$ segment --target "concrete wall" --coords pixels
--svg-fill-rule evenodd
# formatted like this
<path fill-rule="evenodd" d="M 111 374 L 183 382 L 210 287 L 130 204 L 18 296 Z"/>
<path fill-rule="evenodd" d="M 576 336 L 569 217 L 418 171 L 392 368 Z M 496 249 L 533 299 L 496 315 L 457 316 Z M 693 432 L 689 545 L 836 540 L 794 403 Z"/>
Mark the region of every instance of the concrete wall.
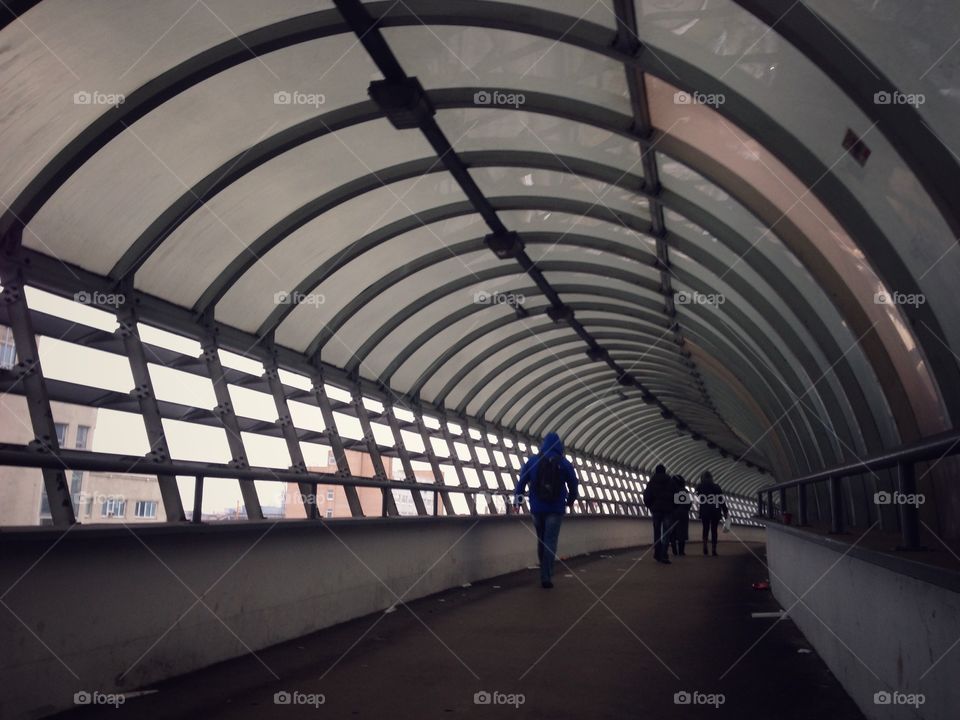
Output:
<path fill-rule="evenodd" d="M 334 521 L 324 524 L 285 521 L 197 526 L 77 527 L 65 533 L 42 528 L 0 533 L 0 588 L 13 588 L 2 598 L 9 611 L 0 608 L 0 675 L 4 684 L 0 718 L 33 718 L 70 706 L 76 690 L 125 691 L 258 649 L 391 606 L 397 594 L 406 601 L 466 583 L 522 569 L 535 562 L 535 536 L 528 517 L 500 516 L 483 518 L 408 518 Z M 568 515 L 561 532 L 559 552 L 563 556 L 651 543 L 650 521 Z"/>
<path fill-rule="evenodd" d="M 912 719 L 955 720 L 960 703 L 960 574 L 914 562 L 906 557 L 893 557 L 799 531 L 772 523 L 768 527 L 768 555 L 773 593 L 863 712 L 870 720 Z M 875 693 L 924 694 L 925 702 L 918 706 L 875 703 Z"/>

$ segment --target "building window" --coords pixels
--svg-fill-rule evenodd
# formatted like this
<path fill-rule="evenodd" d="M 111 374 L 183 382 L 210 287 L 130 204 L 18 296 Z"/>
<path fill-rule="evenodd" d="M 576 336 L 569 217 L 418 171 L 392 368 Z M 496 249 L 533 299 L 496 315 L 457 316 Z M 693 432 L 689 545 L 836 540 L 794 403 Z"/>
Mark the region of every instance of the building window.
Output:
<path fill-rule="evenodd" d="M 64 447 L 66 443 L 66 438 L 68 425 L 64 423 L 55 423 L 55 428 L 57 440 L 60 448 Z"/>
<path fill-rule="evenodd" d="M 334 500 L 334 495 L 335 491 L 332 488 L 327 490 L 326 494 L 326 498 L 329 502 Z"/>
<path fill-rule="evenodd" d="M 76 511 L 79 511 L 80 499 L 83 477 L 83 472 L 81 471 L 73 470 L 71 477 L 71 496 L 73 505 Z"/>
<path fill-rule="evenodd" d="M 135 505 L 135 517 L 140 518 L 156 518 L 158 505 L 157 501 L 137 501 Z"/>
<path fill-rule="evenodd" d="M 77 427 L 75 447 L 78 449 L 87 449 L 89 431 L 91 427 L 84 425 L 78 425 Z"/>
<path fill-rule="evenodd" d="M 116 517 L 121 518 L 125 516 L 125 507 L 126 503 L 125 499 L 118 497 L 108 497 L 103 502 L 101 506 L 101 516 L 105 518 Z"/>
<path fill-rule="evenodd" d="M 325 517 L 328 518 L 332 518 L 333 516 L 333 510 L 332 508 L 328 508 L 325 513 Z"/>
<path fill-rule="evenodd" d="M 0 368 L 8 369 L 13 367 L 16 362 L 16 350 L 13 338 L 12 330 L 8 327 L 2 327 L 0 330 Z"/>

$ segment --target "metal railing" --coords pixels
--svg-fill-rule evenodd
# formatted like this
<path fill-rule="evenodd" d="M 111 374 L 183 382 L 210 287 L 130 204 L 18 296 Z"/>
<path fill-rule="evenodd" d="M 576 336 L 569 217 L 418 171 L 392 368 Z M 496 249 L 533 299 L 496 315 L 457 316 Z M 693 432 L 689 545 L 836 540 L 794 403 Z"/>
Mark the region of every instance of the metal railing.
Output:
<path fill-rule="evenodd" d="M 878 472 L 895 471 L 891 491 L 881 490 L 891 507 L 895 507 L 902 541 L 901 550 L 922 550 L 920 542 L 920 524 L 916 464 L 933 460 L 937 462 L 946 457 L 960 454 L 960 431 L 952 430 L 863 459 L 840 465 L 805 476 L 765 487 L 757 493 L 758 516 L 776 520 L 778 507 L 781 518 L 792 519 L 787 491 L 795 490 L 796 509 L 797 525 L 810 526 L 808 488 L 813 488 L 816 501 L 820 506 L 820 496 L 816 491 L 818 483 L 825 483 L 827 488 L 825 501 L 828 511 L 830 534 L 842 534 L 847 524 L 847 515 L 855 494 L 849 483 L 855 476 L 869 474 L 874 481 L 878 480 Z M 878 523 L 883 524 L 883 514 L 877 507 Z M 870 518 L 870 504 L 866 500 L 867 517 Z M 876 494 L 873 505 L 877 505 Z"/>
<path fill-rule="evenodd" d="M 293 471 L 263 467 L 238 468 L 227 464 L 205 463 L 193 461 L 169 461 L 161 463 L 149 458 L 80 450 L 61 449 L 56 452 L 38 449 L 34 446 L 11 444 L 0 444 L 0 466 L 131 474 L 155 477 L 159 474 L 194 478 L 195 493 L 192 522 L 200 523 L 204 483 L 205 478 L 233 479 L 241 482 L 264 481 L 310 485 L 315 495 L 317 486 L 367 487 L 382 489 L 385 498 L 390 491 L 398 490 L 433 494 L 433 516 L 439 515 L 439 498 L 444 494 L 506 496 L 506 513 L 515 512 L 509 499 L 514 494 L 512 489 L 500 489 L 397 480 L 383 480 L 330 473 Z M 635 502 L 611 499 L 595 500 L 588 497 L 578 499 L 575 506 L 581 513 L 636 517 L 642 516 L 641 505 Z M 593 503 L 615 508 L 613 513 L 589 512 Z M 386 498 L 381 509 L 381 516 L 387 516 Z M 530 512 L 525 502 L 523 510 Z"/>

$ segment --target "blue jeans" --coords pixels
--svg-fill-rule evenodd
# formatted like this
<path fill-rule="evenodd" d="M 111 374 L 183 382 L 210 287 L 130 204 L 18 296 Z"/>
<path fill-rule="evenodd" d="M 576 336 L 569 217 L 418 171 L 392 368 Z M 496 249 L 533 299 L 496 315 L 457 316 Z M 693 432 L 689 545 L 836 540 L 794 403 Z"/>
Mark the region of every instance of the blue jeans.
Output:
<path fill-rule="evenodd" d="M 541 582 L 548 582 L 552 580 L 560 527 L 563 517 L 563 513 L 539 513 L 534 515 L 534 520 L 537 536 L 537 551 L 540 568 L 540 574 Z"/>
<path fill-rule="evenodd" d="M 655 559 L 667 559 L 667 548 L 669 547 L 672 528 L 675 523 L 672 517 L 672 513 L 663 513 L 653 512 L 652 517 L 654 540 L 654 555 Z"/>

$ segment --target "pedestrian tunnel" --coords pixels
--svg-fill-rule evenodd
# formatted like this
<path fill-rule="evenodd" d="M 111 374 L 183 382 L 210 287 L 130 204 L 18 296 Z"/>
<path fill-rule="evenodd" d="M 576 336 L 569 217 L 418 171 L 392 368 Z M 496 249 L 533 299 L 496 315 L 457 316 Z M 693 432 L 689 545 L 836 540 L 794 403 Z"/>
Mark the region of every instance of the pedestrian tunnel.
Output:
<path fill-rule="evenodd" d="M 588 700 L 564 689 L 547 698 L 534 672 L 513 678 L 488 640 L 500 627 L 533 634 L 518 645 L 530 662 L 591 606 L 568 639 L 583 659 L 621 651 L 638 664 L 606 666 L 609 717 L 630 717 L 644 701 L 666 716 L 686 717 L 706 697 L 718 712 L 744 718 L 778 697 L 798 700 L 787 712 L 873 718 L 951 717 L 960 700 L 952 679 L 960 668 L 958 473 L 960 394 L 960 312 L 954 288 L 960 267 L 958 8 L 943 0 L 906 4 L 783 0 L 575 0 L 229 1 L 10 0 L 0 8 L 0 246 L 0 614 L 3 717 L 94 716 L 106 708 L 174 718 L 167 689 L 190 694 L 194 714 L 240 718 L 248 710 L 220 706 L 240 688 L 216 674 L 227 666 L 254 685 L 249 707 L 322 694 L 333 713 L 377 713 L 382 706 L 362 668 L 417 663 L 400 644 L 378 656 L 361 623 L 379 621 L 412 644 L 445 642 L 426 612 L 475 653 L 473 663 L 423 649 L 426 671 L 385 686 L 401 716 L 446 681 L 430 711 L 486 715 L 501 698 L 524 696 L 523 713 L 578 716 Z M 527 592 L 537 555 L 531 504 L 514 498 L 523 468 L 549 432 L 559 433 L 580 487 L 560 529 L 558 581 L 551 594 Z M 690 554 L 666 567 L 651 566 L 654 519 L 643 495 L 660 463 L 694 499 L 705 471 L 720 484 L 730 516 L 717 562 L 701 556 L 698 502 L 687 513 Z M 325 667 L 327 642 L 350 658 L 337 683 L 282 684 Z M 691 620 L 673 639 L 660 634 L 670 603 Z M 685 653 L 697 640 L 726 654 L 715 664 Z M 474 603 L 492 613 L 491 626 L 464 624 Z M 321 654 L 298 659 L 288 644 L 302 640 Z M 707 632 L 713 602 L 726 630 Z M 685 681 L 684 665 L 717 682 Z M 562 688 L 578 686 L 571 665 Z"/>

